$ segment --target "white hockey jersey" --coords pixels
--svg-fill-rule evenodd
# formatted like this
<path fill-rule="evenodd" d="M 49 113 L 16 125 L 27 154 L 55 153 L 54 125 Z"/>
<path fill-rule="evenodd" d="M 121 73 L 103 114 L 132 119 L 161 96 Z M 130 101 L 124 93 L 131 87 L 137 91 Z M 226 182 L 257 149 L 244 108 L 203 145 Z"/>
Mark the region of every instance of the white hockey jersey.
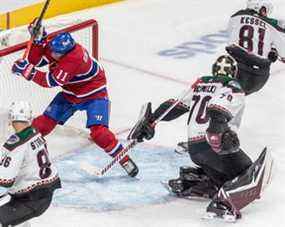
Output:
<path fill-rule="evenodd" d="M 22 131 L 11 136 L 6 142 L 1 149 L 0 176 L 0 187 L 8 188 L 8 193 L 12 194 L 25 193 L 38 188 L 49 187 L 56 182 L 60 184 L 57 169 L 50 162 L 46 143 L 45 139 L 32 127 L 28 127 Z"/>
<path fill-rule="evenodd" d="M 206 76 L 199 78 L 193 87 L 193 93 L 191 94 L 183 100 L 184 104 L 190 107 L 190 111 L 187 123 L 188 125 L 188 140 L 192 143 L 201 142 L 206 140 L 206 130 L 209 125 L 209 118 L 206 113 L 207 109 L 215 109 L 225 114 L 230 118 L 229 125 L 234 131 L 238 129 L 240 124 L 245 104 L 245 95 L 241 87 L 237 81 L 228 77 L 214 76 Z"/>
<path fill-rule="evenodd" d="M 239 11 L 231 17 L 229 23 L 228 27 L 229 41 L 229 45 L 234 44 L 261 58 L 267 58 L 268 54 L 273 46 L 278 50 L 280 57 L 285 58 L 285 30 L 280 25 L 277 20 L 261 16 L 256 13 L 252 10 L 247 9 Z"/>

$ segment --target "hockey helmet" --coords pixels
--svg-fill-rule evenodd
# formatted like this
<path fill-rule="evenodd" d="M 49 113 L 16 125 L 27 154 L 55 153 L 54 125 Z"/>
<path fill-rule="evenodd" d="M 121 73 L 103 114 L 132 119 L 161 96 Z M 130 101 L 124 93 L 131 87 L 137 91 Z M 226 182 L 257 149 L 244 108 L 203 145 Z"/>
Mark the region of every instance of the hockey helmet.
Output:
<path fill-rule="evenodd" d="M 235 59 L 229 55 L 221 55 L 215 62 L 212 67 L 212 72 L 213 76 L 226 76 L 234 78 L 236 77 L 238 69 L 237 63 Z"/>
<path fill-rule="evenodd" d="M 268 0 L 248 0 L 247 3 L 247 8 L 250 9 L 251 9 L 259 13 L 261 13 L 261 9 L 264 8 L 265 8 L 267 16 L 268 15 L 270 15 L 272 13 L 273 9 L 273 4 Z"/>
<path fill-rule="evenodd" d="M 25 122 L 31 122 L 32 118 L 32 110 L 31 105 L 29 102 L 23 101 L 16 101 L 12 103 L 9 108 L 9 121 L 12 122 L 16 121 Z"/>
<path fill-rule="evenodd" d="M 65 54 L 72 50 L 76 44 L 74 39 L 73 38 L 70 33 L 66 32 L 56 35 L 49 43 L 49 46 L 52 52 L 59 54 Z"/>

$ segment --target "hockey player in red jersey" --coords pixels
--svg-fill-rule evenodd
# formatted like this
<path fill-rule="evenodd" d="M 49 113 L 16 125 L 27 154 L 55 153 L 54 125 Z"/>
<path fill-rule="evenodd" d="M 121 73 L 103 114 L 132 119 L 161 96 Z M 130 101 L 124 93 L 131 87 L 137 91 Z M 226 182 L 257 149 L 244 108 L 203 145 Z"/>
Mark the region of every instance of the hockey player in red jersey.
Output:
<path fill-rule="evenodd" d="M 43 136 L 47 135 L 54 129 L 57 124 L 63 125 L 76 111 L 86 111 L 87 115 L 87 122 L 86 127 L 90 129 L 90 135 L 93 141 L 108 154 L 113 157 L 124 148 L 109 128 L 109 113 L 110 103 L 107 90 L 105 73 L 103 68 L 96 59 L 89 55 L 88 51 L 75 41 L 70 33 L 62 33 L 49 40 L 45 31 L 44 27 L 41 27 L 32 45 L 28 58 L 17 60 L 12 67 L 12 72 L 25 78 L 26 80 L 31 81 L 43 87 L 48 88 L 59 86 L 62 87 L 62 91 L 58 93 L 46 109 L 43 114 L 33 120 L 32 125 L 40 131 Z M 129 175 L 133 177 L 137 175 L 138 169 L 135 163 L 126 155 L 120 163 Z M 33 34 L 35 25 L 34 21 L 29 27 L 29 32 Z M 48 71 L 41 71 L 39 68 L 46 65 L 49 67 Z"/>

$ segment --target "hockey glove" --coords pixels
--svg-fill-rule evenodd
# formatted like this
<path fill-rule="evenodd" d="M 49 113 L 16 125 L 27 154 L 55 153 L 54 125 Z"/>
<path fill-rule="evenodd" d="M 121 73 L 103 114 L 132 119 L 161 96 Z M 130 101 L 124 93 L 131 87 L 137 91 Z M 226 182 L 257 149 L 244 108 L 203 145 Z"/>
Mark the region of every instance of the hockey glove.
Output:
<path fill-rule="evenodd" d="M 240 145 L 240 143 L 237 134 L 233 131 L 229 129 L 223 133 L 211 133 L 207 131 L 206 137 L 208 142 L 211 147 L 216 153 L 220 153 L 222 151 L 223 154 L 230 153 L 238 149 Z"/>
<path fill-rule="evenodd" d="M 30 64 L 27 60 L 22 59 L 18 59 L 20 60 L 15 61 L 12 67 L 12 73 L 16 74 L 16 75 L 24 77 L 27 81 L 32 80 L 36 72 L 34 65 Z"/>
<path fill-rule="evenodd" d="M 279 54 L 278 56 L 278 51 L 274 48 L 272 48 L 268 54 L 268 59 L 273 63 L 277 61 Z"/>
<path fill-rule="evenodd" d="M 227 130 L 229 131 L 224 132 L 222 138 L 222 150 L 226 152 L 230 153 L 237 150 L 239 148 L 240 144 L 240 142 L 237 133 L 231 130 Z"/>
<path fill-rule="evenodd" d="M 143 139 L 149 140 L 154 137 L 155 131 L 155 130 L 153 126 L 146 120 L 139 122 L 139 124 L 137 124 L 135 130 L 133 130 L 129 137 L 129 139 L 135 139 L 139 142 L 143 142 L 145 140 Z"/>
<path fill-rule="evenodd" d="M 138 121 L 131 130 L 127 138 L 129 139 L 127 140 L 133 139 L 131 140 L 136 140 L 139 142 L 143 142 L 145 138 L 146 139 L 149 140 L 154 136 L 155 132 L 154 128 L 154 124 L 152 124 L 153 120 L 153 116 L 152 112 L 151 103 L 149 102 L 142 106 L 140 113 L 139 119 Z"/>
<path fill-rule="evenodd" d="M 34 37 L 33 43 L 34 41 L 34 43 L 39 45 L 42 44 L 47 36 L 47 33 L 44 26 L 40 25 L 37 29 L 36 25 L 38 20 L 38 18 L 36 18 L 29 24 L 28 28 L 28 32 L 29 30 L 30 35 Z"/>

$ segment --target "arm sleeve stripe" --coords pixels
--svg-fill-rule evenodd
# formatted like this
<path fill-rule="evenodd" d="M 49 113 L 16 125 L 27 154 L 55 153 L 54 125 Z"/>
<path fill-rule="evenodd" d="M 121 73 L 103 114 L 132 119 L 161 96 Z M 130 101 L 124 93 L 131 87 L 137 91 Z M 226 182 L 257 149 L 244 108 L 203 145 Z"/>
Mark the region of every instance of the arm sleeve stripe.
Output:
<path fill-rule="evenodd" d="M 53 76 L 52 73 L 48 72 L 50 73 L 47 73 L 47 82 L 49 86 L 50 87 L 61 86 L 61 84 L 56 81 Z"/>
<path fill-rule="evenodd" d="M 40 61 L 40 62 L 35 66 L 40 67 L 47 65 L 49 63 L 48 59 L 44 56 L 43 56 Z"/>

